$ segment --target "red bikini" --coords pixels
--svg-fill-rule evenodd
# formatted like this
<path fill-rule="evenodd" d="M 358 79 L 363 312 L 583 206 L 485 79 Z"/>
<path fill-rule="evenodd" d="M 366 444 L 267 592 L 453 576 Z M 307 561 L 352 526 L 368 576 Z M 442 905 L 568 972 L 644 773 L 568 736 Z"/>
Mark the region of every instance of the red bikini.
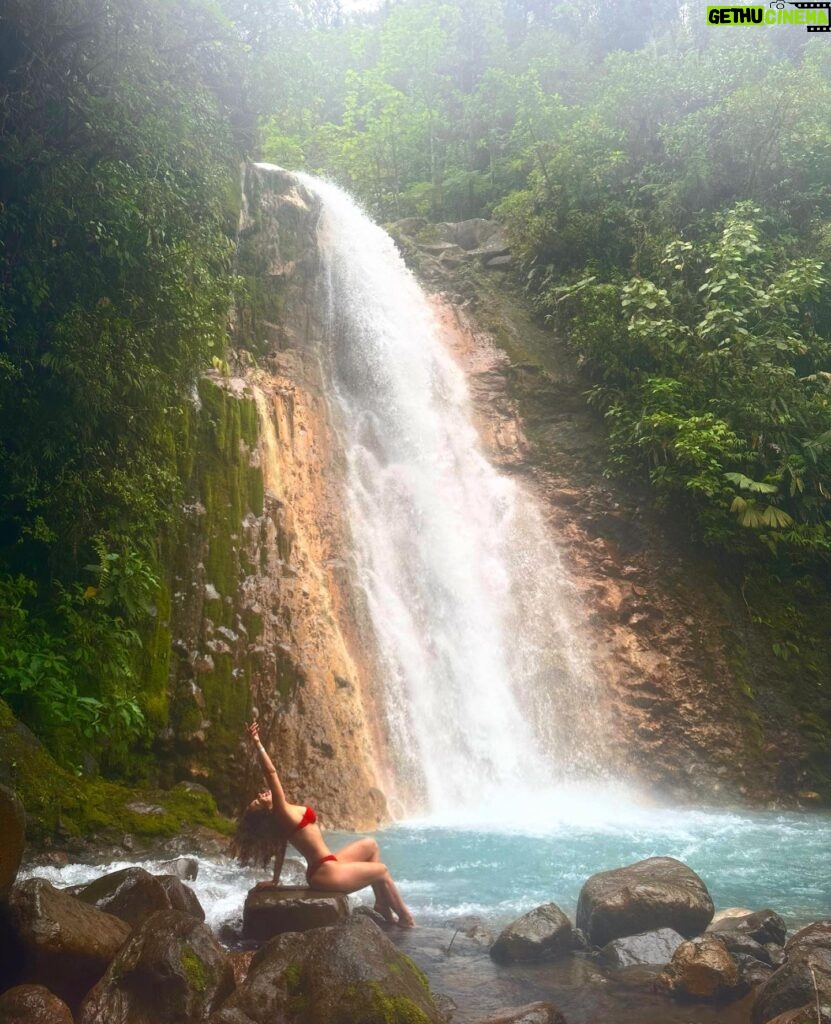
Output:
<path fill-rule="evenodd" d="M 317 823 L 317 817 L 314 809 L 306 805 L 302 818 L 290 835 L 303 829 L 309 825 Z"/>
<path fill-rule="evenodd" d="M 317 822 L 317 817 L 314 809 L 306 805 L 302 818 L 291 834 L 301 830 L 308 826 Z M 337 861 L 337 856 L 330 854 L 321 858 L 312 865 L 308 867 L 306 874 L 307 883 L 311 886 L 311 878 L 324 863 L 331 861 Z"/>

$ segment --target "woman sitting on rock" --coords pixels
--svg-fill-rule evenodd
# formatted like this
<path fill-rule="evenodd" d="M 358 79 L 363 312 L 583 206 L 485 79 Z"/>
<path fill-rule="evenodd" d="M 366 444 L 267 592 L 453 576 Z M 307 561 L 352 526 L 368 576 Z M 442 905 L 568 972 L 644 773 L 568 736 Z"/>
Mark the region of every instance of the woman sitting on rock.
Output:
<path fill-rule="evenodd" d="M 308 865 L 306 876 L 308 884 L 315 889 L 349 894 L 371 885 L 376 896 L 375 909 L 389 922 L 412 928 L 414 921 L 390 875 L 386 865 L 381 862 L 378 844 L 373 838 L 367 837 L 349 844 L 333 855 L 325 844 L 312 807 L 293 804 L 287 801 L 275 767 L 259 738 L 258 724 L 255 720 L 247 729 L 268 782 L 268 790 L 260 792 L 243 813 L 234 838 L 232 849 L 240 863 L 266 867 L 273 856 L 275 860 L 273 883 L 260 883 L 260 887 L 276 885 L 281 873 L 288 841 L 305 857 Z"/>

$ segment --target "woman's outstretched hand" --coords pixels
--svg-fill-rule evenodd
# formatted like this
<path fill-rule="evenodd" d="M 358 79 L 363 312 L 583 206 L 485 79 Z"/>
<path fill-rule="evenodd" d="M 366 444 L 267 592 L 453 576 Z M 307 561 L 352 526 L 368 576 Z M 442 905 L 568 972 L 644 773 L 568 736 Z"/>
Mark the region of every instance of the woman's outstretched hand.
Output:
<path fill-rule="evenodd" d="M 258 722 L 255 720 L 248 725 L 247 726 L 247 731 L 252 741 L 255 745 L 260 744 L 259 729 Z"/>

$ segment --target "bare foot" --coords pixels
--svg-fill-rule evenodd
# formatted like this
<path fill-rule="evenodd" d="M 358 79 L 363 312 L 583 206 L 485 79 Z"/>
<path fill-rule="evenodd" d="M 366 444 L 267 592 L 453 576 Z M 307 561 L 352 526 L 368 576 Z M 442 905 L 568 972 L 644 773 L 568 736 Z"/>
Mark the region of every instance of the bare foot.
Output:
<path fill-rule="evenodd" d="M 395 924 L 396 922 L 390 906 L 377 900 L 374 906 L 374 911 L 384 918 L 387 924 Z"/>
<path fill-rule="evenodd" d="M 399 913 L 396 923 L 400 928 L 411 928 L 415 927 L 415 922 L 413 917 L 408 912 L 404 914 Z"/>

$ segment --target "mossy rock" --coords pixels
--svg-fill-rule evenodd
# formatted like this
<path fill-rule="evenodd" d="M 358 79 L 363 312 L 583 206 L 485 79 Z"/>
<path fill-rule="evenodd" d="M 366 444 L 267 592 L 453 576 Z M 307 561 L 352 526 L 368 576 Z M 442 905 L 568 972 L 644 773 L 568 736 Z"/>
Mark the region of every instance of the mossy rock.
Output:
<path fill-rule="evenodd" d="M 279 936 L 263 946 L 252 961 L 247 978 L 234 995 L 211 1020 L 211 1024 L 239 1024 L 247 1019 L 256 1024 L 271 1024 L 275 1019 L 297 1024 L 310 1020 L 322 1024 L 437 1024 L 445 1019 L 435 1003 L 424 975 L 409 958 L 400 952 L 371 920 L 362 914 L 341 925 Z"/>
<path fill-rule="evenodd" d="M 0 699 L 0 783 L 16 790 L 27 813 L 27 838 L 36 844 L 45 838 L 67 840 L 77 837 L 117 840 L 126 833 L 141 837 L 159 837 L 175 835 L 186 825 L 203 825 L 229 835 L 234 824 L 219 814 L 210 793 L 176 788 L 169 791 L 140 791 L 98 778 L 78 777 L 60 766 L 31 732 L 15 719 L 7 704 Z M 144 808 L 158 808 L 148 812 Z"/>

